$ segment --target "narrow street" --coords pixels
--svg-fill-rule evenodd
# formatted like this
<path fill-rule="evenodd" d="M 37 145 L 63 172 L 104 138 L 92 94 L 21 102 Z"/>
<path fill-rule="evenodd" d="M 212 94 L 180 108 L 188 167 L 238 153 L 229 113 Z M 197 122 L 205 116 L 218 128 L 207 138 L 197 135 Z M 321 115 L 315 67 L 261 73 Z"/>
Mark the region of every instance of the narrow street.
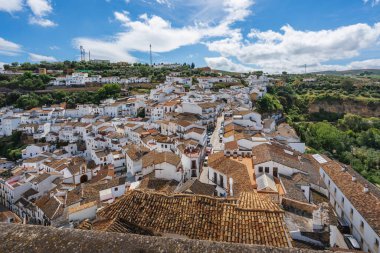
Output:
<path fill-rule="evenodd" d="M 221 116 L 217 118 L 217 121 L 215 129 L 211 137 L 210 142 L 212 144 L 213 152 L 219 152 L 223 150 L 224 148 L 224 144 L 219 142 L 219 131 L 221 127 L 221 124 L 223 120 L 223 116 Z"/>

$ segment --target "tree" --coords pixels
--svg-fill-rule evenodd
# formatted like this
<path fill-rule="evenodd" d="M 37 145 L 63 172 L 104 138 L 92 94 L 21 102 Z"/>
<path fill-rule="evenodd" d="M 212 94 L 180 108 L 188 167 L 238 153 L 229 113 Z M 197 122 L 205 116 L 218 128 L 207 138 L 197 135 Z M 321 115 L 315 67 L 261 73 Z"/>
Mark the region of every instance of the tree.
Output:
<path fill-rule="evenodd" d="M 120 85 L 116 84 L 107 84 L 105 85 L 97 91 L 97 94 L 99 101 L 104 99 L 111 98 L 116 98 L 120 95 L 121 89 Z"/>
<path fill-rule="evenodd" d="M 259 111 L 259 112 L 266 113 L 274 113 L 282 110 L 283 108 L 280 102 L 276 97 L 272 95 L 267 93 L 261 98 L 257 101 L 257 107 Z"/>
<path fill-rule="evenodd" d="M 341 85 L 344 90 L 348 91 L 352 91 L 354 89 L 354 85 L 352 80 L 350 79 L 344 79 L 341 81 Z"/>
<path fill-rule="evenodd" d="M 195 64 L 193 63 L 191 63 L 191 69 L 194 69 L 195 68 Z"/>

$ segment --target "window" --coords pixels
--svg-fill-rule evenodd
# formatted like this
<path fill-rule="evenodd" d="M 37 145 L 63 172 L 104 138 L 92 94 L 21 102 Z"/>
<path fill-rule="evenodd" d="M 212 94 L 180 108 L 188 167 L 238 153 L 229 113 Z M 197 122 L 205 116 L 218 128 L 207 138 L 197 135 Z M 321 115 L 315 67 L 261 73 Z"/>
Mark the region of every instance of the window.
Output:
<path fill-rule="evenodd" d="M 345 201 L 344 197 L 342 197 L 341 201 L 342 207 L 344 204 L 344 199 Z"/>
<path fill-rule="evenodd" d="M 275 167 L 273 169 L 273 176 L 276 177 L 278 176 L 278 169 L 279 168 Z"/>
<path fill-rule="evenodd" d="M 118 191 L 118 187 L 115 187 L 115 191 Z"/>
<path fill-rule="evenodd" d="M 334 195 L 336 195 L 337 191 L 337 190 L 336 186 L 334 190 Z"/>
<path fill-rule="evenodd" d="M 328 182 L 329 187 L 331 183 L 329 179 Z"/>
<path fill-rule="evenodd" d="M 364 223 L 365 222 L 361 221 L 360 228 L 362 230 L 364 230 Z"/>
<path fill-rule="evenodd" d="M 259 167 L 259 173 L 262 173 L 263 171 L 263 167 Z"/>
<path fill-rule="evenodd" d="M 265 167 L 265 173 L 269 173 L 269 167 Z"/>
<path fill-rule="evenodd" d="M 353 216 L 353 208 L 351 208 L 350 213 L 351 219 Z"/>
<path fill-rule="evenodd" d="M 213 180 L 216 185 L 217 182 L 217 174 L 215 171 L 214 174 Z"/>
<path fill-rule="evenodd" d="M 220 176 L 220 185 L 223 189 L 224 187 L 224 178 L 221 174 Z"/>
<path fill-rule="evenodd" d="M 375 242 L 375 247 L 376 249 L 379 248 L 379 241 L 376 237 Z"/>

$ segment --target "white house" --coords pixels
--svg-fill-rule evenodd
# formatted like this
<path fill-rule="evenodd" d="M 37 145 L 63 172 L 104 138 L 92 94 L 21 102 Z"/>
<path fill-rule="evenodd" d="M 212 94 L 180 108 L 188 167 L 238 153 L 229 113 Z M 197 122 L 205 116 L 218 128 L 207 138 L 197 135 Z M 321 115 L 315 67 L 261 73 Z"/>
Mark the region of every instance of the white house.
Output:
<path fill-rule="evenodd" d="M 325 157 L 318 155 L 313 156 L 320 166 L 320 175 L 328 189 L 330 202 L 338 216 L 350 224 L 352 234 L 358 241 L 363 251 L 378 253 L 380 252 L 380 197 L 380 189 L 370 183 L 348 166 L 342 165 Z"/>

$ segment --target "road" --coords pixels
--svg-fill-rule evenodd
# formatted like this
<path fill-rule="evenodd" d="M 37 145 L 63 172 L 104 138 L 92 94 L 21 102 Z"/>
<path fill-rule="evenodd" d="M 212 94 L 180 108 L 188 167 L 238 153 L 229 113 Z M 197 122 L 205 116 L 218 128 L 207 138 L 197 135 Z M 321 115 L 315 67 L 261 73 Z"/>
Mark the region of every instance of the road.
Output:
<path fill-rule="evenodd" d="M 221 127 L 221 124 L 223 120 L 223 116 L 221 116 L 217 118 L 217 121 L 215 129 L 211 137 L 210 143 L 212 144 L 213 152 L 219 152 L 224 150 L 224 144 L 219 142 L 219 131 Z"/>

